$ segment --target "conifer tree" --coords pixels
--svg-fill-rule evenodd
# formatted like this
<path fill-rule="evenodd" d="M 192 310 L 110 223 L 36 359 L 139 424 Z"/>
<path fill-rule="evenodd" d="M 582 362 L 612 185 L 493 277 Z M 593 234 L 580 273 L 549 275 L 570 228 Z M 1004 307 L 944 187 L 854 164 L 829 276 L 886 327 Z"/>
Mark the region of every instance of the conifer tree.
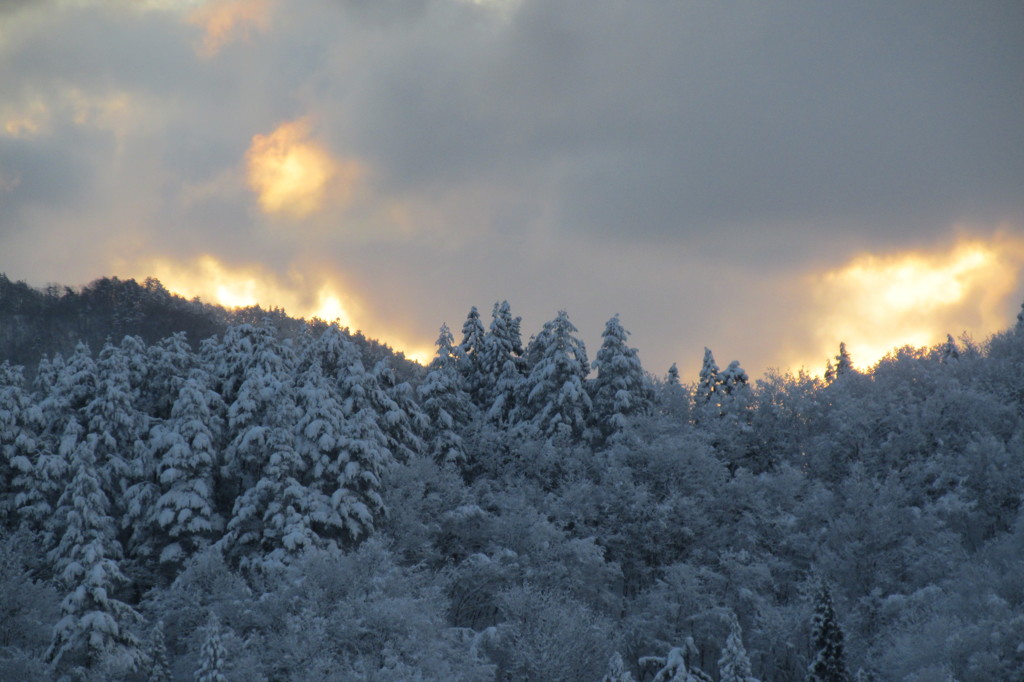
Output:
<path fill-rule="evenodd" d="M 620 324 L 618 314 L 607 322 L 603 335 L 603 343 L 596 356 L 593 366 L 598 375 L 592 384 L 593 418 L 599 440 L 607 441 L 623 431 L 629 417 L 649 412 L 652 399 L 652 394 L 635 348 L 629 347 L 627 343 L 628 332 Z"/>
<path fill-rule="evenodd" d="M 225 674 L 227 653 L 222 642 L 222 633 L 219 619 L 211 611 L 205 630 L 205 637 L 200 651 L 199 666 L 195 673 L 195 682 L 228 682 Z"/>
<path fill-rule="evenodd" d="M 178 332 L 159 341 L 147 349 L 147 353 L 150 370 L 143 388 L 140 408 L 160 419 L 166 419 L 170 417 L 173 406 L 185 381 L 199 361 L 187 343 L 185 332 Z"/>
<path fill-rule="evenodd" d="M 340 396 L 344 418 L 342 436 L 343 447 L 328 473 L 338 485 L 331 496 L 332 506 L 341 516 L 348 542 L 355 542 L 372 532 L 383 510 L 383 501 L 380 494 L 382 472 L 394 461 L 387 444 L 387 439 L 379 424 L 375 407 L 380 401 L 373 396 L 380 388 L 372 374 L 366 371 L 358 354 L 350 353 L 341 377 Z"/>
<path fill-rule="evenodd" d="M 216 510 L 214 482 L 219 440 L 223 427 L 217 406 L 220 397 L 207 387 L 207 375 L 199 369 L 192 371 L 179 390 L 168 421 L 154 427 L 150 441 L 154 459 L 158 464 L 159 496 L 152 507 L 152 519 L 159 531 L 153 533 L 157 559 L 175 574 L 185 560 L 212 540 L 215 533 L 223 528 L 223 520 Z"/>
<path fill-rule="evenodd" d="M 388 448 L 397 461 L 407 461 L 423 450 L 422 434 L 425 427 L 425 417 L 413 397 L 408 394 L 409 384 L 398 384 L 393 370 L 386 359 L 382 359 L 375 365 L 371 374 L 372 378 L 379 389 L 367 392 L 379 417 L 378 422 L 385 436 Z"/>
<path fill-rule="evenodd" d="M 429 366 L 427 374 L 418 389 L 421 404 L 430 426 L 426 453 L 438 463 L 450 462 L 461 465 L 465 460 L 465 452 L 462 439 L 458 432 L 459 426 L 467 424 L 471 417 L 473 407 L 468 395 L 462 388 L 462 378 L 457 368 L 453 347 L 453 338 L 447 325 L 442 325 L 436 342 L 437 350 L 434 358 Z"/>
<path fill-rule="evenodd" d="M 479 408 L 484 409 L 486 382 L 481 354 L 484 348 L 485 330 L 477 309 L 474 305 L 470 310 L 464 323 L 462 329 L 463 338 L 458 347 L 458 366 L 463 378 L 464 388 Z"/>
<path fill-rule="evenodd" d="M 600 682 L 636 682 L 632 675 L 626 668 L 621 655 L 616 651 L 609 660 L 605 675 Z"/>
<path fill-rule="evenodd" d="M 63 529 L 54 512 L 60 497 L 70 480 L 71 473 L 69 464 L 84 434 L 84 429 L 74 416 L 67 416 L 64 431 L 57 443 L 48 442 L 44 444 L 33 461 L 23 458 L 17 458 L 14 463 L 18 471 L 14 479 L 14 486 L 16 491 L 15 504 L 23 521 L 31 528 L 41 534 L 42 544 L 46 547 L 52 546 Z"/>
<path fill-rule="evenodd" d="M 719 682 L 758 682 L 751 674 L 751 665 L 742 641 L 742 630 L 734 614 L 730 620 L 730 631 L 723 648 L 718 662 L 719 674 Z"/>
<path fill-rule="evenodd" d="M 720 383 L 719 374 L 719 369 L 715 361 L 711 350 L 705 347 L 703 361 L 699 376 L 695 394 L 695 402 L 700 406 L 706 405 L 717 401 L 718 397 L 716 394 Z"/>
<path fill-rule="evenodd" d="M 489 421 L 501 425 L 506 425 L 510 414 L 514 408 L 515 396 L 524 371 L 523 351 L 520 330 L 521 319 L 512 317 L 510 307 L 507 301 L 494 304 L 490 329 L 483 339 L 481 353 L 481 374 L 483 379 L 482 394 L 482 406 Z"/>
<path fill-rule="evenodd" d="M 5 360 L 0 366 L 0 527 L 12 527 L 16 524 L 17 492 L 15 482 L 21 472 L 30 471 L 36 454 L 36 440 L 30 424 L 31 398 L 23 389 L 23 375 L 21 366 L 12 366 Z"/>
<path fill-rule="evenodd" d="M 960 358 L 961 354 L 956 342 L 951 334 L 947 334 L 947 341 L 939 348 L 939 359 L 943 364 L 947 364 L 958 361 Z"/>
<path fill-rule="evenodd" d="M 163 620 L 156 622 L 151 634 L 149 645 L 149 669 L 147 678 L 149 682 L 168 682 L 172 679 L 167 654 Z"/>
<path fill-rule="evenodd" d="M 848 682 L 849 676 L 845 663 L 844 638 L 834 608 L 831 593 L 827 585 L 822 582 L 816 595 L 812 625 L 811 641 L 813 657 L 808 669 L 807 682 Z"/>
<path fill-rule="evenodd" d="M 835 375 L 837 379 L 842 377 L 855 371 L 853 367 L 851 356 L 847 350 L 845 342 L 841 342 L 839 348 L 839 352 L 835 357 L 836 362 L 835 367 Z"/>
<path fill-rule="evenodd" d="M 130 606 L 116 598 L 116 588 L 127 581 L 118 564 L 122 549 L 115 538 L 115 524 L 109 513 L 110 503 L 102 488 L 96 469 L 95 451 L 99 438 L 91 433 L 85 440 L 79 442 L 72 457 L 73 479 L 59 500 L 56 516 L 61 520 L 64 530 L 58 545 L 50 554 L 58 578 L 70 591 L 61 604 L 62 617 L 54 629 L 53 639 L 46 658 L 60 669 L 76 666 L 91 668 L 101 663 L 121 671 L 136 670 L 143 659 L 138 640 L 130 630 L 141 618 Z"/>
<path fill-rule="evenodd" d="M 584 382 L 590 370 L 584 343 L 575 335 L 577 331 L 565 311 L 560 311 L 555 319 L 545 324 L 541 332 L 531 343 L 533 349 L 526 352 L 537 359 L 521 388 L 521 398 L 517 403 L 517 420 L 524 431 L 549 439 L 563 440 L 580 438 L 587 426 L 592 404 Z"/>

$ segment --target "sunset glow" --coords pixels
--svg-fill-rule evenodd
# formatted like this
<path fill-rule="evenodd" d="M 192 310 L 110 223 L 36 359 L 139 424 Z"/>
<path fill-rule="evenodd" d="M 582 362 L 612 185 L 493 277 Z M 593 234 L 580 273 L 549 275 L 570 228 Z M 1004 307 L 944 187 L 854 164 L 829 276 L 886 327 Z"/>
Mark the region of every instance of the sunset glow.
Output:
<path fill-rule="evenodd" d="M 269 135 L 255 135 L 246 157 L 248 183 L 257 194 L 260 207 L 266 213 L 281 213 L 300 218 L 319 210 L 328 198 L 328 192 L 335 201 L 344 201 L 350 193 L 352 185 L 360 175 L 359 165 L 354 162 L 339 162 L 309 139 L 309 124 L 306 118 L 282 124 Z"/>
<path fill-rule="evenodd" d="M 175 262 L 158 258 L 148 261 L 136 276 L 154 276 L 170 291 L 187 298 L 196 298 L 230 308 L 259 305 L 264 308 L 282 308 L 292 317 L 317 318 L 356 330 L 361 330 L 403 352 L 407 358 L 426 365 L 433 356 L 433 349 L 420 341 L 404 339 L 402 334 L 389 329 L 389 320 L 356 320 L 351 311 L 360 309 L 358 303 L 342 292 L 342 286 L 326 274 L 315 278 L 294 273 L 282 277 L 259 265 L 230 266 L 206 253 L 192 262 Z"/>
<path fill-rule="evenodd" d="M 861 254 L 839 268 L 814 276 L 811 281 L 816 305 L 810 321 L 818 346 L 819 358 L 811 363 L 813 367 L 834 355 L 840 341 L 845 342 L 856 365 L 861 368 L 870 367 L 893 348 L 909 345 L 917 347 L 933 345 L 950 333 L 957 335 L 966 330 L 981 337 L 1006 326 L 1007 298 L 1015 292 L 1024 258 L 1024 239 L 1003 235 L 989 240 L 963 238 L 948 249 L 887 254 Z"/>
<path fill-rule="evenodd" d="M 196 46 L 197 53 L 204 58 L 213 57 L 227 44 L 235 40 L 249 39 L 253 32 L 266 32 L 270 27 L 271 0 L 215 0 L 197 7 L 187 14 L 187 22 L 203 29 L 203 38 Z"/>

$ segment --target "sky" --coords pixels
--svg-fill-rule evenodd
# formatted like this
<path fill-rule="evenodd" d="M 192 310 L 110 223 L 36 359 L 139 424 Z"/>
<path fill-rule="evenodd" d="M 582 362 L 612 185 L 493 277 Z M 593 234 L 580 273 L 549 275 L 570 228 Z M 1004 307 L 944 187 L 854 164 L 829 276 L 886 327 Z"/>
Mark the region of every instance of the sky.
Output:
<path fill-rule="evenodd" d="M 693 381 L 707 346 L 722 366 L 735 359 L 755 378 L 769 369 L 819 371 L 844 340 L 858 366 L 867 368 L 893 347 L 930 345 L 966 333 L 977 341 L 1013 322 L 1024 290 L 1024 3 L 866 0 L 846 3 L 652 0 L 0 0 L 0 273 L 34 284 L 82 285 L 103 276 L 158 278 L 172 291 L 226 305 L 278 306 L 295 315 L 335 318 L 414 357 L 428 359 L 442 321 L 458 332 L 472 304 L 488 319 L 494 301 L 508 300 L 528 337 L 564 308 L 594 356 L 605 321 L 618 312 L 648 372 L 663 376 L 673 361 Z"/>

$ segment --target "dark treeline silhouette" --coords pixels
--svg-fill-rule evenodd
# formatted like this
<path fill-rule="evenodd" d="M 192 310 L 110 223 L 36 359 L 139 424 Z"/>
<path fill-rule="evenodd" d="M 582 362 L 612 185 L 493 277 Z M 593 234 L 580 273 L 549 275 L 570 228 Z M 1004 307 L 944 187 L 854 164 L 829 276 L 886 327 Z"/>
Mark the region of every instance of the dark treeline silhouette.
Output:
<path fill-rule="evenodd" d="M 1010 680 L 1024 676 L 1024 512 L 1024 322 L 977 345 L 965 338 L 926 349 L 898 348 L 868 371 L 858 371 L 842 344 L 826 377 L 773 373 L 753 382 L 736 360 L 721 368 L 708 348 L 699 375 L 683 384 L 674 365 L 662 379 L 645 371 L 617 314 L 607 322 L 593 359 L 563 310 L 526 341 L 507 301 L 494 304 L 488 323 L 473 307 L 457 338 L 442 325 L 433 362 L 419 369 L 382 345 L 324 322 L 291 320 L 281 311 L 231 312 L 170 296 L 157 284 L 100 280 L 79 292 L 42 292 L 3 279 L 1 304 L 5 356 L 0 368 L 0 679 L 338 679 L 703 681 Z M 31 342 L 47 329 L 60 330 L 62 341 Z"/>

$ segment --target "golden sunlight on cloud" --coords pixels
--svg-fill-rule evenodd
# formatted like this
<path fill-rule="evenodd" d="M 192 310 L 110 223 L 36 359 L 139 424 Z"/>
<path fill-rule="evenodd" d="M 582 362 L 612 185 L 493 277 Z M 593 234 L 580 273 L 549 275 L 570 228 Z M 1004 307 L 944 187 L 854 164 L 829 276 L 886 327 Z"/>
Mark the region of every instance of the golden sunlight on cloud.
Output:
<path fill-rule="evenodd" d="M 196 298 L 231 308 L 258 305 L 264 308 L 281 307 L 291 316 L 337 321 L 343 327 L 362 330 L 369 336 L 383 341 L 404 352 L 407 358 L 426 365 L 433 357 L 433 349 L 418 343 L 409 343 L 383 325 L 368 326 L 355 324 L 353 314 L 358 314 L 361 309 L 357 301 L 342 293 L 343 285 L 330 275 L 317 274 L 315 278 L 308 275 L 309 270 L 293 271 L 284 278 L 259 265 L 231 266 L 206 253 L 191 263 L 183 263 L 157 258 L 133 267 L 130 276 L 141 278 L 153 275 L 169 290 L 187 298 Z"/>
<path fill-rule="evenodd" d="M 214 57 L 227 43 L 240 39 L 248 39 L 253 31 L 265 32 L 270 28 L 271 0 L 214 0 L 196 7 L 186 15 L 186 22 L 204 29 L 202 41 L 196 45 L 197 54 L 205 58 Z"/>
<path fill-rule="evenodd" d="M 302 118 L 294 121 L 283 123 L 269 135 L 255 135 L 246 156 L 248 183 L 257 194 L 260 207 L 266 213 L 282 213 L 301 218 L 320 209 L 329 197 L 335 201 L 347 201 L 354 185 L 363 173 L 357 161 L 337 161 L 308 137 L 310 133 L 308 119 Z"/>
<path fill-rule="evenodd" d="M 963 331 L 986 336 L 1009 325 L 1006 315 L 1007 298 L 1015 292 L 1024 262 L 1024 237 L 1001 234 L 989 239 L 963 237 L 948 250 L 916 251 L 883 255 L 862 254 L 842 267 L 811 277 L 811 285 L 815 300 L 810 320 L 814 330 L 817 356 L 809 365 L 814 366 L 835 355 L 840 340 L 845 342 L 856 366 L 867 369 L 894 348 L 906 345 L 921 347 L 937 344 L 948 332 L 957 335 Z"/>

